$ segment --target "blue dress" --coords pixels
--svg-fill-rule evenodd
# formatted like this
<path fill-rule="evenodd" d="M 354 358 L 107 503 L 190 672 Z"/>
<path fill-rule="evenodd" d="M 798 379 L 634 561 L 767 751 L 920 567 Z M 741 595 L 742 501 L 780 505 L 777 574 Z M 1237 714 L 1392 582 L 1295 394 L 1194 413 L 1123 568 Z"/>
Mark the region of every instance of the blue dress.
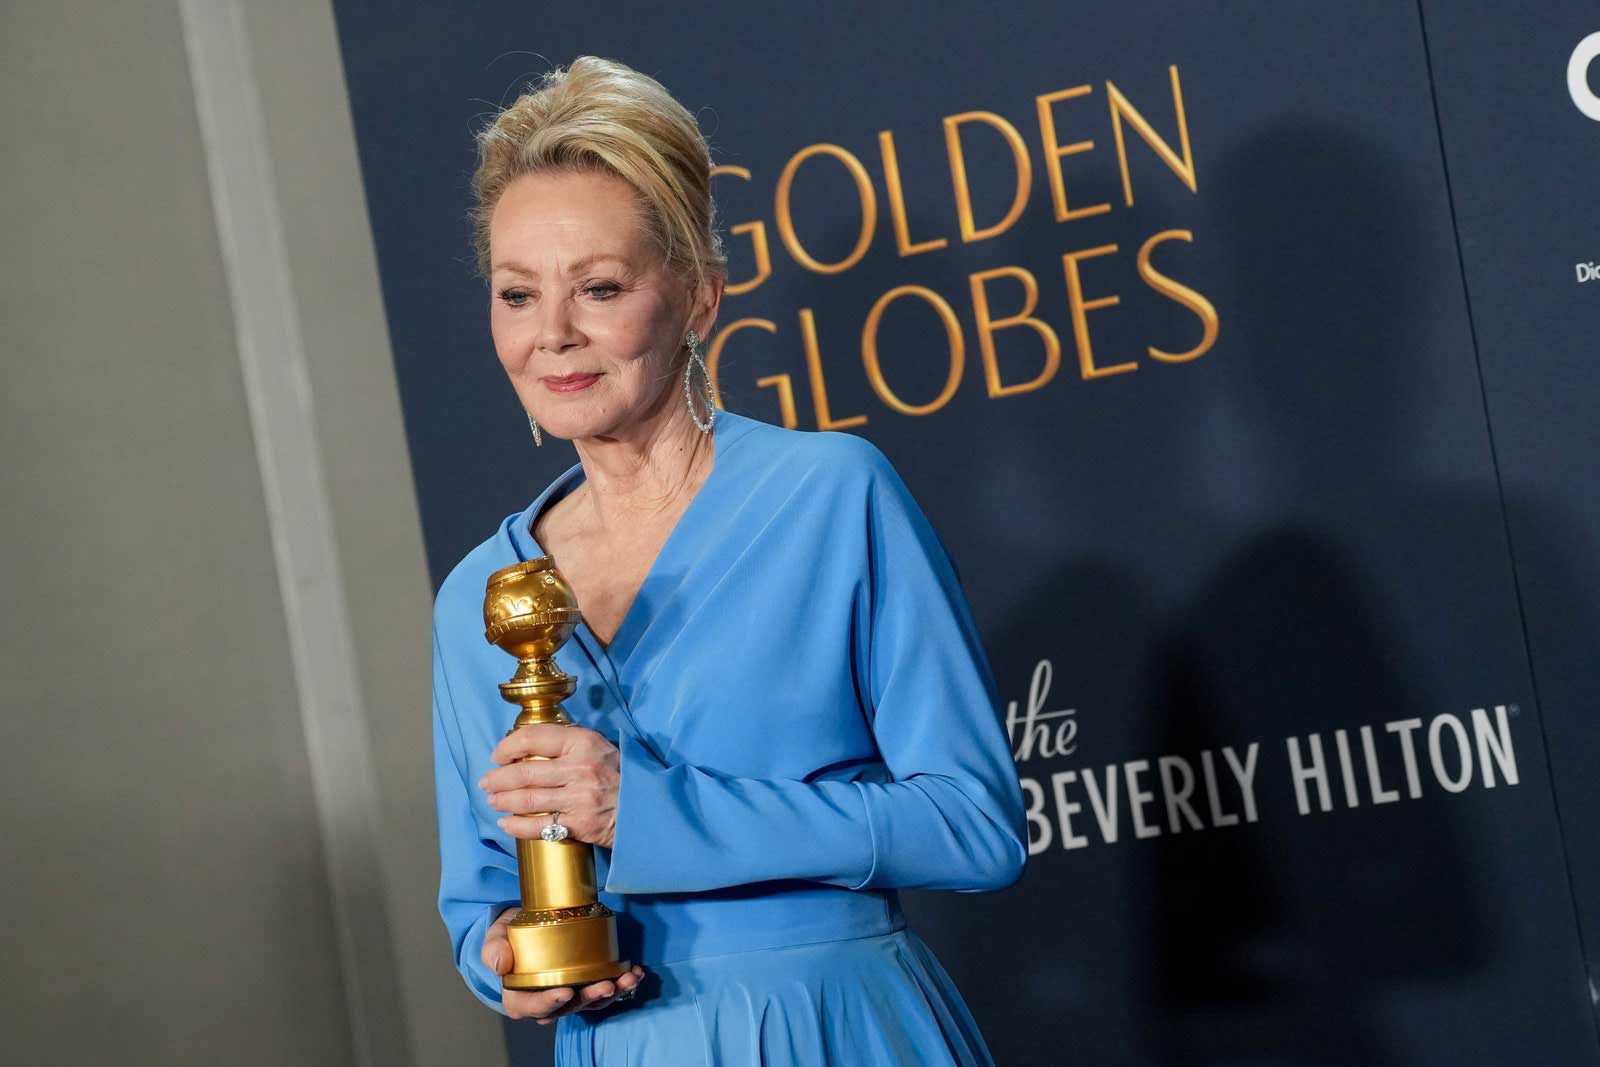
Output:
<path fill-rule="evenodd" d="M 896 889 L 912 887 L 973 891 L 1001 889 L 1017 879 L 1027 856 L 1023 804 L 988 660 L 947 552 L 887 458 L 869 441 L 844 433 L 792 431 L 719 410 L 711 471 L 668 538 L 608 649 L 582 624 L 555 658 L 578 685 L 564 706 L 571 717 L 619 746 L 621 767 L 614 847 L 595 850 L 602 902 L 617 912 L 622 954 L 648 970 L 636 999 L 560 1018 L 554 1038 L 559 1067 L 991 1064 L 991 1057 L 953 982 L 902 915 Z M 496 691 L 516 662 L 483 639 L 482 601 L 492 571 L 544 554 L 530 532 L 534 517 L 584 479 L 576 464 L 455 566 L 436 596 L 433 649 L 434 743 L 442 870 L 439 904 L 462 976 L 479 1000 L 501 1011 L 499 979 L 480 962 L 485 928 L 519 896 L 515 846 L 476 784 L 515 714 Z"/>

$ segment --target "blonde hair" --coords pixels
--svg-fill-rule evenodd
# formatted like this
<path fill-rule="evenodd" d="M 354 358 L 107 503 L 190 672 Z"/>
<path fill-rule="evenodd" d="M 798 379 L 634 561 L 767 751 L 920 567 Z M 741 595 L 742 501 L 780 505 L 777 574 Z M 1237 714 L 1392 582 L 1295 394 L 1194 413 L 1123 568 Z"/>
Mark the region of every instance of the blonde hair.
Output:
<path fill-rule="evenodd" d="M 710 273 L 726 274 L 726 258 L 714 225 L 714 208 L 710 191 L 711 152 L 695 118 L 657 81 L 619 62 L 588 55 L 576 58 L 565 70 L 558 66 L 541 76 L 538 88 L 525 93 L 477 133 L 478 164 L 472 180 L 475 203 L 471 213 L 477 270 L 486 279 L 490 273 L 489 225 L 495 206 L 508 185 L 519 177 L 543 171 L 602 171 L 627 180 L 639 196 L 646 235 L 677 274 L 698 287 Z"/>

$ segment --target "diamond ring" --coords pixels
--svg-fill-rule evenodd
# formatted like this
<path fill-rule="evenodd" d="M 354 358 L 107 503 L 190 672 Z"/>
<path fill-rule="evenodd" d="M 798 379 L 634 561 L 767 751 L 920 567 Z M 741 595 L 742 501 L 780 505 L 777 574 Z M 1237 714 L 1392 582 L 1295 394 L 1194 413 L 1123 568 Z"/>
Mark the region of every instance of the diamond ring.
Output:
<path fill-rule="evenodd" d="M 559 812 L 554 812 L 552 816 L 552 822 L 540 830 L 540 838 L 547 842 L 557 842 L 567 839 L 569 835 L 568 828 L 559 822 Z"/>

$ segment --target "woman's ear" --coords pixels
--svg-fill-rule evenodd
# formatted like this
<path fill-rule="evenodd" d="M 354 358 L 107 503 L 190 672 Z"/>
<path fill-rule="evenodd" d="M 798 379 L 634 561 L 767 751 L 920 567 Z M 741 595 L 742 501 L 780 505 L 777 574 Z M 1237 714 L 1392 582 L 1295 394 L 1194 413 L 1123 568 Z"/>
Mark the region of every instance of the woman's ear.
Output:
<path fill-rule="evenodd" d="M 692 298 L 694 310 L 691 316 L 689 325 L 700 337 L 709 341 L 711 331 L 716 321 L 726 280 L 722 274 L 708 272 L 697 293 L 692 294 Z"/>

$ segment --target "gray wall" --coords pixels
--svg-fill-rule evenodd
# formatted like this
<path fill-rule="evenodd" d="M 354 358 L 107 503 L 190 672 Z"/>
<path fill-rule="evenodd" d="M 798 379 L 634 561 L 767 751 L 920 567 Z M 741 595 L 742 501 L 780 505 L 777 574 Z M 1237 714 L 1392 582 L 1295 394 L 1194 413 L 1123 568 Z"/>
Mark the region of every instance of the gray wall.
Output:
<path fill-rule="evenodd" d="M 8 5 L 0 21 L 0 135 L 8 148 L 0 195 L 8 250 L 0 263 L 0 321 L 5 325 L 0 425 L 3 573 L 0 815 L 8 872 L 0 881 L 7 1060 L 32 1063 L 504 1063 L 499 1026 L 458 981 L 433 904 L 437 870 L 430 777 L 427 668 L 429 591 L 331 11 L 324 0 L 255 4 L 239 27 L 253 63 L 235 79 L 259 99 L 278 243 L 260 251 L 220 241 L 214 197 L 220 147 L 203 136 L 189 58 L 198 41 L 177 2 Z M 310 420 L 298 472 L 262 467 L 258 450 L 282 400 L 252 384 L 240 365 L 252 297 L 240 269 L 253 262 L 280 273 L 304 380 L 279 428 Z M 308 668 L 294 603 L 342 603 L 351 693 L 337 700 L 317 692 L 329 673 Z M 326 521 L 318 524 L 277 484 L 322 486 Z M 334 564 L 305 578 L 285 544 L 320 544 Z M 350 848 L 350 826 L 373 826 L 381 849 Z M 280 365 L 271 345 L 255 354 L 269 370 Z M 368 761 L 341 777 L 345 752 Z"/>

